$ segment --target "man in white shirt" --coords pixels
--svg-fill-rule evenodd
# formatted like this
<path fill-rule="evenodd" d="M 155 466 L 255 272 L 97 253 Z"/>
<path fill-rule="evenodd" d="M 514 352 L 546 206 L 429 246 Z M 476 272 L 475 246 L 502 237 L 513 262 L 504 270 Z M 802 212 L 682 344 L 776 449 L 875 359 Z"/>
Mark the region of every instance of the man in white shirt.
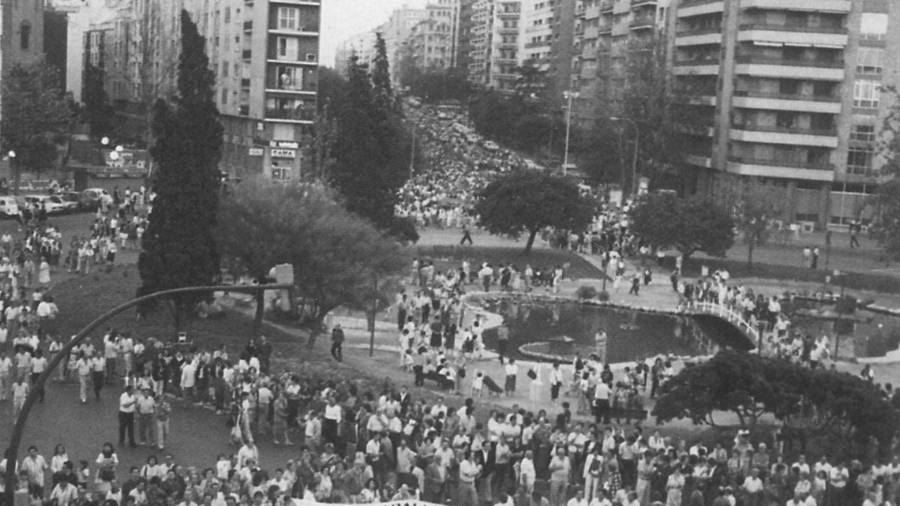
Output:
<path fill-rule="evenodd" d="M 515 394 L 518 371 L 518 365 L 516 364 L 514 359 L 510 358 L 508 362 L 504 367 L 506 376 L 505 383 L 505 392 L 507 396 L 511 396 Z"/>
<path fill-rule="evenodd" d="M 140 445 L 153 445 L 153 433 L 154 417 L 156 406 L 156 402 L 149 388 L 145 388 L 136 398 L 136 409 L 138 417 L 138 441 Z"/>
<path fill-rule="evenodd" d="M 35 357 L 31 360 L 31 383 L 33 386 L 37 384 L 38 379 L 46 370 L 48 365 L 48 361 L 41 351 L 37 350 L 35 353 Z M 43 403 L 45 391 L 42 387 L 38 392 L 39 396 L 39 402 Z"/>
<path fill-rule="evenodd" d="M 194 398 L 194 391 L 196 383 L 196 377 L 197 365 L 194 360 L 189 360 L 184 363 L 182 367 L 180 382 L 180 386 L 184 399 L 189 402 L 192 402 Z"/>
<path fill-rule="evenodd" d="M 578 490 L 575 495 L 568 501 L 567 506 L 588 506 L 588 502 L 584 496 L 584 491 Z"/>
<path fill-rule="evenodd" d="M 7 400 L 10 387 L 10 376 L 12 368 L 12 360 L 7 356 L 3 354 L 0 358 L 0 401 L 4 401 Z"/>
<path fill-rule="evenodd" d="M 119 398 L 119 445 L 124 446 L 126 432 L 128 436 L 130 446 L 135 449 L 136 445 L 134 433 L 134 416 L 136 409 L 137 400 L 132 388 L 129 384 Z"/>

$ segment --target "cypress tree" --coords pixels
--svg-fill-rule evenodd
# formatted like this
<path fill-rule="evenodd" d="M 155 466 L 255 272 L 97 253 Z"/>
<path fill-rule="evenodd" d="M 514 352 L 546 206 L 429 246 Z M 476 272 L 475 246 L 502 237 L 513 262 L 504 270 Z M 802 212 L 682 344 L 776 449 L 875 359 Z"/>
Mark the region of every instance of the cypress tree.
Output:
<path fill-rule="evenodd" d="M 172 107 L 161 99 L 155 102 L 152 127 L 154 142 L 151 151 L 156 166 L 152 187 L 156 195 L 152 205 L 148 228 L 144 236 L 138 266 L 142 281 L 140 292 L 145 294 L 177 287 L 210 285 L 219 272 L 219 255 L 213 235 L 216 222 L 220 182 L 218 163 L 221 157 L 223 129 L 219 121 L 213 89 L 214 79 L 204 48 L 204 41 L 187 11 L 181 13 L 182 49 L 178 65 L 177 94 Z M 181 327 L 185 316 L 206 294 L 199 293 L 182 295 L 170 298 L 177 327 Z"/>

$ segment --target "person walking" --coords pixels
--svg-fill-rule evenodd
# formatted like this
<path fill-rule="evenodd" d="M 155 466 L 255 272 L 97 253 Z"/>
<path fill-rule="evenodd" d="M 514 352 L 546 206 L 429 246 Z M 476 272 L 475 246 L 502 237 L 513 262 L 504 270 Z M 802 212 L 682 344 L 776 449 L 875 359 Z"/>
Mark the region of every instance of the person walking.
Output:
<path fill-rule="evenodd" d="M 566 454 L 566 449 L 563 447 L 559 447 L 556 454 L 552 458 L 549 465 L 550 477 L 550 502 L 551 506 L 565 506 L 567 497 L 567 486 L 571 470 L 569 458 Z"/>
<path fill-rule="evenodd" d="M 91 378 L 92 368 L 91 360 L 85 357 L 83 353 L 79 353 L 78 357 L 73 364 L 78 375 L 79 385 L 79 398 L 82 403 L 87 403 L 88 388 L 88 384 Z"/>
<path fill-rule="evenodd" d="M 0 355 L 0 401 L 4 401 L 8 398 L 8 394 L 10 389 L 10 377 L 12 369 L 12 362 L 8 355 Z"/>
<path fill-rule="evenodd" d="M 509 329 L 505 322 L 497 328 L 497 347 L 500 364 L 504 364 L 504 356 L 506 355 L 509 338 Z"/>
<path fill-rule="evenodd" d="M 95 400 L 100 402 L 100 393 L 104 385 L 105 377 L 105 370 L 106 360 L 102 357 L 98 356 L 91 359 L 91 367 Z"/>
<path fill-rule="evenodd" d="M 169 433 L 171 412 L 172 411 L 171 406 L 164 396 L 160 396 L 158 401 L 155 407 L 154 414 L 156 422 L 156 445 L 159 450 L 164 450 Z"/>
<path fill-rule="evenodd" d="M 144 388 L 137 397 L 136 404 L 138 431 L 138 444 L 152 446 L 153 444 L 153 434 L 154 416 L 156 408 L 156 402 L 152 393 L 149 388 Z"/>
<path fill-rule="evenodd" d="M 470 232 L 467 226 L 465 224 L 462 229 L 462 238 L 459 244 L 462 245 L 468 243 L 470 246 L 473 245 L 473 240 Z"/>
<path fill-rule="evenodd" d="M 344 339 L 344 333 L 341 327 L 340 323 L 337 323 L 332 330 L 331 340 L 332 338 L 331 354 L 334 359 L 339 362 L 342 362 L 342 346 Z"/>
<path fill-rule="evenodd" d="M 129 385 L 125 389 L 119 398 L 119 408 L 118 412 L 119 426 L 119 446 L 124 445 L 127 433 L 129 443 L 132 448 L 137 447 L 134 432 L 136 403 L 137 399 L 133 392 L 133 388 Z"/>
<path fill-rule="evenodd" d="M 47 369 L 48 361 L 41 350 L 37 350 L 34 357 L 31 362 L 31 373 L 30 378 L 32 387 L 38 389 L 39 398 L 39 402 L 43 403 L 45 394 L 45 389 L 36 385 L 40 376 Z"/>

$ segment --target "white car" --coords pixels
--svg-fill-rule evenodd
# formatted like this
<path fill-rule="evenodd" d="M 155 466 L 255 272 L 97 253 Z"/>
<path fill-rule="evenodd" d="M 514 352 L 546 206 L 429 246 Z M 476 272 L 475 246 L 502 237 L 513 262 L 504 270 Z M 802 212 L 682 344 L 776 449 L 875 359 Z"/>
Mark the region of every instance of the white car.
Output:
<path fill-rule="evenodd" d="M 55 197 L 48 195 L 25 195 L 24 199 L 32 205 L 36 209 L 42 205 L 48 214 L 61 214 L 67 211 L 66 206 L 59 197 Z"/>
<path fill-rule="evenodd" d="M 17 217 L 19 214 L 19 208 L 17 203 L 14 197 L 8 196 L 2 196 L 0 199 L 0 217 L 6 218 Z"/>

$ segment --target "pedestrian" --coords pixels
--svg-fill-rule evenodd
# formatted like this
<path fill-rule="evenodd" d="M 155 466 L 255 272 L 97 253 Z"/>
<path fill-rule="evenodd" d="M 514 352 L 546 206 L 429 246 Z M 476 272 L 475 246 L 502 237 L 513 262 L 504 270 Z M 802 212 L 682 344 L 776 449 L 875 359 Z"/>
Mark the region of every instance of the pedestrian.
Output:
<path fill-rule="evenodd" d="M 506 376 L 505 379 L 505 386 L 504 390 L 507 396 L 511 396 L 515 394 L 516 388 L 518 369 L 518 365 L 516 364 L 514 359 L 510 358 L 504 368 Z"/>
<path fill-rule="evenodd" d="M 641 278 L 640 274 L 636 272 L 632 278 L 631 288 L 629 291 L 629 295 L 639 295 L 639 293 L 641 282 Z"/>
<path fill-rule="evenodd" d="M 25 377 L 18 377 L 12 387 L 13 406 L 12 417 L 15 418 L 23 408 L 25 401 L 30 391 L 30 387 L 25 381 Z"/>
<path fill-rule="evenodd" d="M 334 359 L 339 362 L 342 362 L 342 345 L 345 337 L 342 329 L 340 323 L 337 323 L 332 330 L 331 339 L 332 339 L 331 354 Z"/>
<path fill-rule="evenodd" d="M 153 446 L 153 432 L 154 418 L 156 407 L 156 402 L 152 393 L 148 387 L 139 391 L 136 401 L 136 405 L 138 432 L 138 444 L 143 445 Z"/>
<path fill-rule="evenodd" d="M 35 355 L 31 362 L 31 373 L 30 378 L 32 387 L 38 389 L 39 398 L 39 402 L 44 402 L 45 389 L 37 386 L 38 380 L 40 377 L 48 367 L 48 361 L 41 350 L 36 350 Z"/>
<path fill-rule="evenodd" d="M 119 398 L 119 407 L 118 411 L 119 427 L 119 442 L 120 446 L 125 444 L 125 438 L 127 433 L 129 443 L 132 448 L 137 447 L 134 433 L 136 402 L 136 397 L 133 392 L 133 387 L 127 385 Z"/>
<path fill-rule="evenodd" d="M 462 232 L 462 238 L 460 242 L 460 245 L 464 245 L 468 242 L 469 245 L 473 245 L 473 242 L 470 231 L 466 225 L 463 225 Z"/>
<path fill-rule="evenodd" d="M 116 480 L 117 468 L 119 460 L 112 444 L 108 442 L 103 444 L 100 453 L 95 461 L 97 465 L 97 473 L 95 481 L 95 487 L 96 491 L 102 494 L 109 492 L 113 484 Z"/>
<path fill-rule="evenodd" d="M 164 450 L 166 442 L 168 438 L 170 425 L 171 406 L 164 396 L 160 396 L 158 401 L 155 407 L 154 414 L 156 422 L 156 445 L 159 450 Z"/>
<path fill-rule="evenodd" d="M 100 401 L 100 393 L 103 387 L 105 379 L 105 366 L 106 362 L 102 357 L 98 356 L 91 359 L 91 367 L 94 391 L 96 401 Z"/>
<path fill-rule="evenodd" d="M 820 256 L 820 252 L 818 248 L 819 247 L 817 247 L 812 250 L 810 268 L 814 270 L 817 269 L 819 256 Z"/>
<path fill-rule="evenodd" d="M 504 365 L 504 357 L 507 351 L 507 346 L 509 339 L 509 329 L 505 322 L 499 326 L 497 330 L 497 347 L 499 358 L 500 363 Z"/>
<path fill-rule="evenodd" d="M 7 399 L 10 388 L 10 378 L 12 367 L 12 362 L 8 355 L 0 355 L 0 401 L 4 401 Z"/>
<path fill-rule="evenodd" d="M 561 446 L 557 448 L 556 454 L 552 458 L 549 465 L 550 477 L 550 502 L 551 506 L 565 506 L 567 497 L 567 486 L 571 470 L 569 458 L 566 454 L 566 448 Z"/>

